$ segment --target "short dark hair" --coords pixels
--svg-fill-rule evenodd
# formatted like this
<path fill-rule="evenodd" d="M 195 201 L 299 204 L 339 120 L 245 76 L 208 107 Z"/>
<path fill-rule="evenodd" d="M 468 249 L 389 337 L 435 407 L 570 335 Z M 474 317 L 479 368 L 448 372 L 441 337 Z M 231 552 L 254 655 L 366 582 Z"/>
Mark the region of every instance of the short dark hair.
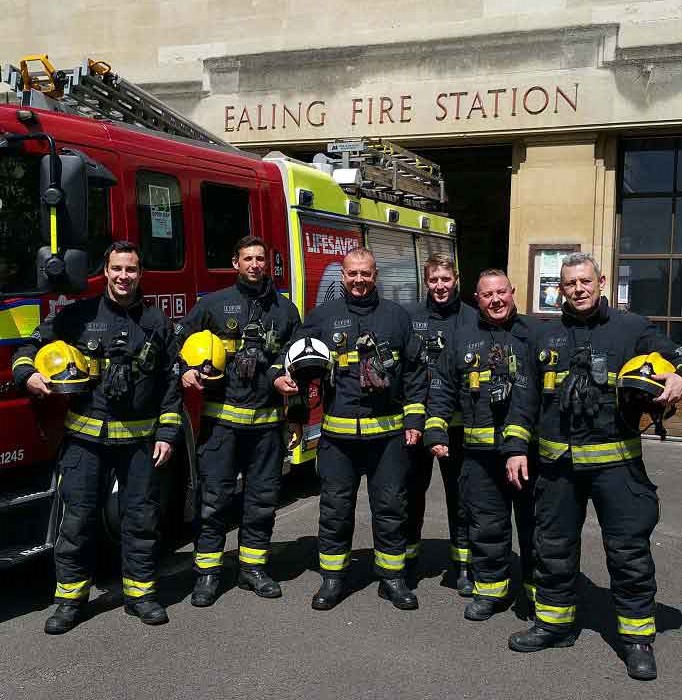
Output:
<path fill-rule="evenodd" d="M 495 268 L 487 268 L 480 272 L 476 285 L 476 290 L 478 290 L 478 287 L 481 280 L 486 277 L 493 277 L 497 276 L 506 278 L 510 286 L 512 286 L 511 281 L 505 271 L 501 269 Z"/>
<path fill-rule="evenodd" d="M 113 252 L 120 253 L 135 253 L 140 261 L 140 268 L 142 259 L 139 247 L 133 242 L 125 240 L 119 240 L 111 243 L 104 252 L 104 265 L 105 269 L 108 267 L 110 256 Z"/>
<path fill-rule="evenodd" d="M 241 238 L 235 244 L 233 251 L 233 257 L 238 258 L 241 250 L 248 247 L 259 246 L 263 248 L 266 256 L 268 256 L 269 248 L 265 241 L 261 238 L 256 236 L 249 235 Z"/>

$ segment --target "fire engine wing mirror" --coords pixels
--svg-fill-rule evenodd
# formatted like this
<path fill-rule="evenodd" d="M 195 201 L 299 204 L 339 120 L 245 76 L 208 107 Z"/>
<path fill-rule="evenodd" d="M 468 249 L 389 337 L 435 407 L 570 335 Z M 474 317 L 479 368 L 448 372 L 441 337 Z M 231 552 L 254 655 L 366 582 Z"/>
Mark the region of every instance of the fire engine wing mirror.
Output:
<path fill-rule="evenodd" d="M 85 248 L 87 244 L 88 224 L 88 189 L 87 164 L 79 154 L 65 154 L 57 155 L 51 154 L 42 157 L 40 170 L 41 210 L 41 223 L 44 242 L 50 245 L 54 253 L 72 248 Z"/>
<path fill-rule="evenodd" d="M 68 249 L 58 256 L 53 255 L 50 246 L 44 246 L 39 249 L 36 257 L 38 288 L 40 292 L 79 293 L 87 290 L 88 280 L 88 255 L 87 251 L 76 249 Z"/>
<path fill-rule="evenodd" d="M 67 154 L 57 155 L 53 146 L 48 154 L 41 159 L 40 174 L 41 216 L 41 228 L 43 240 L 47 244 L 39 249 L 36 260 L 38 283 L 40 291 L 77 292 L 87 289 L 88 258 L 86 249 L 88 230 L 88 190 L 87 167 L 85 160 L 79 154 Z"/>
<path fill-rule="evenodd" d="M 86 167 L 88 182 L 90 186 L 106 188 L 111 187 L 117 184 L 117 179 L 109 169 L 101 163 L 93 159 L 84 152 L 74 149 L 62 149 L 63 153 L 80 157 L 85 163 Z"/>

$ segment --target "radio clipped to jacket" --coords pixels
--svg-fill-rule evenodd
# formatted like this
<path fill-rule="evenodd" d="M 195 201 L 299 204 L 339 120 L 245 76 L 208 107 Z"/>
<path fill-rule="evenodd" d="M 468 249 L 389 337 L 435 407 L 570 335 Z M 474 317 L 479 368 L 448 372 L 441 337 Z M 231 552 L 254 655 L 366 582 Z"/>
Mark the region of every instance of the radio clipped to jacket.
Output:
<path fill-rule="evenodd" d="M 368 332 L 359 336 L 356 341 L 356 348 L 359 356 L 360 382 L 361 388 L 370 392 L 385 390 L 391 384 L 387 372 L 396 364 L 388 341 L 378 342 L 374 333 Z"/>

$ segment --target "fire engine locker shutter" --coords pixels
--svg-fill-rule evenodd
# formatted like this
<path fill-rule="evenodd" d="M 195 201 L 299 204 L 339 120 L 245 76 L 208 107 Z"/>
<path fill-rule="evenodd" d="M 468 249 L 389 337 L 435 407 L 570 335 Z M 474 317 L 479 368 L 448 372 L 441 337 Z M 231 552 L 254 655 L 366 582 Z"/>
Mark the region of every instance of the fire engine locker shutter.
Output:
<path fill-rule="evenodd" d="M 367 234 L 368 246 L 373 252 L 377 260 L 377 265 L 379 272 L 377 285 L 380 296 L 404 305 L 418 300 L 418 278 L 416 253 L 413 235 L 408 232 L 374 228 L 370 227 Z"/>
<path fill-rule="evenodd" d="M 417 239 L 418 256 L 419 266 L 422 270 L 425 262 L 431 255 L 438 254 L 444 254 L 452 258 L 454 256 L 453 243 L 452 239 L 437 236 L 425 235 L 420 235 Z"/>

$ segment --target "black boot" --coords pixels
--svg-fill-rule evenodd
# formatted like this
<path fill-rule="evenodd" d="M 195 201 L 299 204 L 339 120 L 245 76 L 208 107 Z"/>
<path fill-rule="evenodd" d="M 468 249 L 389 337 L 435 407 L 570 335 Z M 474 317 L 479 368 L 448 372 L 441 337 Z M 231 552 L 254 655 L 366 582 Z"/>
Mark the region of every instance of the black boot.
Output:
<path fill-rule="evenodd" d="M 279 583 L 273 580 L 266 572 L 263 566 L 242 566 L 239 571 L 237 583 L 240 589 L 251 590 L 261 597 L 268 598 L 277 598 L 282 596 L 282 592 Z"/>
<path fill-rule="evenodd" d="M 84 618 L 86 603 L 82 602 L 65 602 L 59 604 L 55 611 L 46 621 L 44 629 L 45 633 L 53 635 L 62 634 L 68 632 L 80 623 Z"/>
<path fill-rule="evenodd" d="M 653 648 L 650 644 L 634 643 L 623 643 L 623 656 L 626 666 L 628 675 L 633 679 L 642 680 L 653 680 L 657 678 L 657 668 Z"/>
<path fill-rule="evenodd" d="M 126 613 L 137 617 L 144 623 L 148 625 L 159 625 L 167 623 L 169 620 L 165 608 L 157 601 L 152 597 L 146 596 L 138 600 L 126 600 L 124 609 Z"/>
<path fill-rule="evenodd" d="M 315 610 L 330 610 L 336 606 L 345 597 L 346 593 L 345 579 L 341 577 L 337 577 L 323 576 L 323 580 L 319 589 L 312 598 L 311 607 Z"/>
<path fill-rule="evenodd" d="M 468 598 L 473 596 L 474 584 L 472 575 L 470 569 L 466 563 L 461 563 L 458 568 L 458 577 L 456 582 L 456 586 L 459 596 Z"/>
<path fill-rule="evenodd" d="M 378 594 L 381 598 L 386 599 L 391 601 L 395 607 L 404 610 L 413 610 L 418 608 L 418 600 L 415 594 L 409 589 L 404 578 L 396 578 L 394 579 L 381 579 L 378 589 Z"/>
<path fill-rule="evenodd" d="M 198 607 L 208 607 L 214 604 L 218 596 L 221 579 L 220 574 L 204 574 L 197 577 L 193 590 L 191 600 L 192 605 Z"/>
<path fill-rule="evenodd" d="M 509 638 L 508 643 L 510 649 L 520 652 L 533 652 L 555 647 L 560 648 L 573 646 L 576 640 L 577 635 L 575 631 L 561 632 L 553 632 L 535 625 L 527 630 L 512 634 Z"/>
<path fill-rule="evenodd" d="M 474 621 L 484 621 L 489 619 L 496 613 L 502 611 L 508 607 L 509 603 L 508 599 L 502 599 L 498 600 L 482 597 L 476 597 L 465 607 L 464 616 L 467 620 Z"/>

